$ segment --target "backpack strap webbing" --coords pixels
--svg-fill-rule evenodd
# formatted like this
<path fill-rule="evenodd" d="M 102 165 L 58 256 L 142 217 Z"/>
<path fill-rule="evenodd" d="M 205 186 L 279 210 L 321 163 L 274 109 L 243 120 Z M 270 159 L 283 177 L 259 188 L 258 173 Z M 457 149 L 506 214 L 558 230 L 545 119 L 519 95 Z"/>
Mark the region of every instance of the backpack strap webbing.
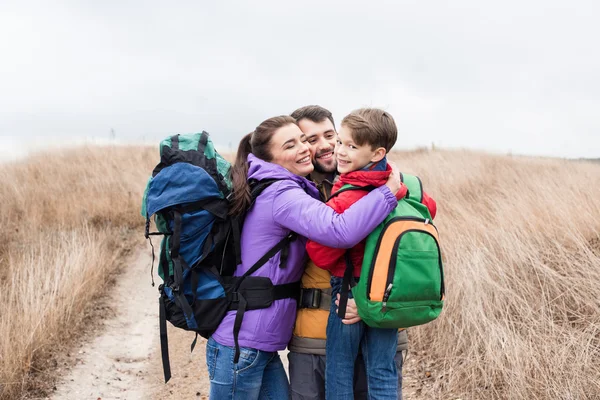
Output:
<path fill-rule="evenodd" d="M 351 259 L 350 250 L 345 251 L 345 256 L 346 268 L 344 274 L 340 295 L 340 299 L 338 307 L 338 316 L 344 320 L 346 311 L 349 294 L 350 289 L 356 285 L 356 281 L 353 275 L 354 268 Z"/>
<path fill-rule="evenodd" d="M 400 173 L 400 178 L 402 183 L 403 183 L 407 186 L 408 192 L 406 198 L 422 203 L 423 199 L 423 188 L 421 180 L 417 176 L 406 174 Z"/>
<path fill-rule="evenodd" d="M 206 164 L 204 167 L 211 176 L 214 177 L 218 187 L 221 192 L 226 199 L 230 195 L 231 191 L 229 187 L 226 183 L 224 178 L 221 174 L 218 169 L 216 154 L 215 153 L 215 157 L 211 158 L 206 157 L 205 160 Z M 206 131 L 202 131 L 199 140 L 197 150 L 200 154 L 205 154 L 206 147 L 208 143 L 209 135 Z"/>
<path fill-rule="evenodd" d="M 242 263 L 241 256 L 241 232 L 243 223 L 244 215 L 240 216 L 234 216 L 231 220 L 231 227 L 233 236 L 236 259 L 236 264 L 238 265 Z M 251 180 L 248 182 L 251 192 L 251 203 L 249 209 L 253 206 L 256 200 L 263 191 L 272 184 L 280 180 L 278 179 L 266 179 L 262 180 Z"/>
<path fill-rule="evenodd" d="M 182 214 L 174 209 L 173 214 L 173 234 L 170 241 L 170 248 L 171 258 L 173 262 L 173 272 L 174 280 L 172 288 L 175 301 L 183 311 L 186 318 L 191 319 L 193 316 L 193 311 L 186 298 L 185 297 L 183 287 L 183 275 L 184 269 L 188 267 L 185 261 L 181 256 L 179 252 L 180 246 L 181 228 Z"/>
<path fill-rule="evenodd" d="M 349 184 L 347 184 L 342 186 L 339 190 L 332 194 L 329 199 L 339 195 L 339 194 L 347 191 L 356 190 L 360 190 L 370 192 L 376 189 L 376 187 L 371 185 L 365 186 L 356 186 Z"/>
<path fill-rule="evenodd" d="M 209 198 L 198 201 L 175 207 L 174 208 L 182 214 L 190 213 L 195 211 L 204 210 L 208 211 L 216 217 L 223 220 L 226 219 L 229 211 L 229 204 L 226 199 L 216 198 Z"/>
<path fill-rule="evenodd" d="M 297 233 L 291 232 L 282 239 L 262 257 L 247 271 L 238 279 L 232 290 L 232 294 L 237 296 L 238 302 L 238 306 L 234 323 L 233 333 L 235 349 L 234 363 L 238 363 L 240 354 L 239 345 L 239 333 L 244 315 L 248 307 L 248 303 L 245 297 L 238 290 L 244 279 L 252 274 L 265 264 L 266 264 L 268 260 L 296 239 Z"/>
<path fill-rule="evenodd" d="M 179 134 L 178 134 L 171 137 L 171 148 L 175 150 L 179 150 Z"/>
<path fill-rule="evenodd" d="M 160 335 L 161 357 L 163 366 L 164 378 L 166 383 L 170 380 L 171 376 L 170 364 L 168 346 L 168 342 L 166 320 L 166 311 L 164 301 L 164 296 L 161 295 L 159 299 L 159 329 Z"/>

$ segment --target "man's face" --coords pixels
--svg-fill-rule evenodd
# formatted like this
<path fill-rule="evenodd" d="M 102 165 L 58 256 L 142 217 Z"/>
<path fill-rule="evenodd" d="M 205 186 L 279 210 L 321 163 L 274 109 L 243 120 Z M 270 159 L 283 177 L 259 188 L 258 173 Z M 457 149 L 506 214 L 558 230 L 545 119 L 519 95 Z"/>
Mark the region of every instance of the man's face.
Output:
<path fill-rule="evenodd" d="M 301 119 L 298 123 L 299 127 L 306 136 L 313 164 L 316 171 L 322 173 L 334 173 L 337 167 L 337 163 L 334 154 L 337 135 L 334 126 L 330 120 L 326 119 L 320 122 L 316 123 L 307 119 Z"/>

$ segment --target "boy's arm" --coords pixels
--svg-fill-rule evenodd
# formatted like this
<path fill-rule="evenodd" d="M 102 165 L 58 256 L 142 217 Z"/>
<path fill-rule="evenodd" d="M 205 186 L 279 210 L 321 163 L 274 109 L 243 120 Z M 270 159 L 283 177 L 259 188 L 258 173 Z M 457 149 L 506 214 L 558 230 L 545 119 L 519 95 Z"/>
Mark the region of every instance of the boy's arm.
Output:
<path fill-rule="evenodd" d="M 330 270 L 337 263 L 339 259 L 343 258 L 346 251 L 346 249 L 334 248 L 323 245 L 320 244 L 311 240 L 307 240 L 306 248 L 309 258 L 319 267 L 326 270 Z M 352 190 L 354 191 L 346 191 L 343 193 L 330 199 L 326 204 L 332 208 L 338 213 L 342 213 L 354 203 L 367 194 L 367 192 L 365 191 Z"/>

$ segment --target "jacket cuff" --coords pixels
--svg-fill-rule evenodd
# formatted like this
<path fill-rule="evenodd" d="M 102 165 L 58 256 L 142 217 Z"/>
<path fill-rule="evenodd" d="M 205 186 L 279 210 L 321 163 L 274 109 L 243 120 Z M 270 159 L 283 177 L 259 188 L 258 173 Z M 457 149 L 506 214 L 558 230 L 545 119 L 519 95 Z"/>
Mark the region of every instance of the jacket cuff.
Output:
<path fill-rule="evenodd" d="M 386 185 L 383 185 L 376 189 L 378 190 L 383 194 L 386 201 L 388 205 L 389 211 L 390 212 L 398 205 L 398 201 L 396 197 Z"/>

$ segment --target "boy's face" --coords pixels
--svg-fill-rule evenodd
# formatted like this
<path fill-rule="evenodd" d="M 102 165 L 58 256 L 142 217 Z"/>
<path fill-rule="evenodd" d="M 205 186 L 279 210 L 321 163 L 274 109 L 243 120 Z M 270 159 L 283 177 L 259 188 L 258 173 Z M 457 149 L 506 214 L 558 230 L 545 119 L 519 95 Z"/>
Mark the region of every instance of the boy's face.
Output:
<path fill-rule="evenodd" d="M 347 173 L 362 169 L 368 164 L 372 162 L 378 162 L 385 156 L 386 152 L 384 148 L 380 147 L 381 148 L 372 149 L 370 144 L 365 144 L 361 146 L 355 143 L 352 137 L 350 129 L 342 125 L 338 133 L 338 137 L 336 149 L 337 166 L 339 173 Z"/>
<path fill-rule="evenodd" d="M 298 124 L 300 128 L 306 137 L 315 171 L 322 173 L 334 173 L 337 167 L 334 153 L 336 142 L 336 134 L 335 129 L 332 123 L 329 119 L 316 123 L 305 118 L 300 120 Z"/>

